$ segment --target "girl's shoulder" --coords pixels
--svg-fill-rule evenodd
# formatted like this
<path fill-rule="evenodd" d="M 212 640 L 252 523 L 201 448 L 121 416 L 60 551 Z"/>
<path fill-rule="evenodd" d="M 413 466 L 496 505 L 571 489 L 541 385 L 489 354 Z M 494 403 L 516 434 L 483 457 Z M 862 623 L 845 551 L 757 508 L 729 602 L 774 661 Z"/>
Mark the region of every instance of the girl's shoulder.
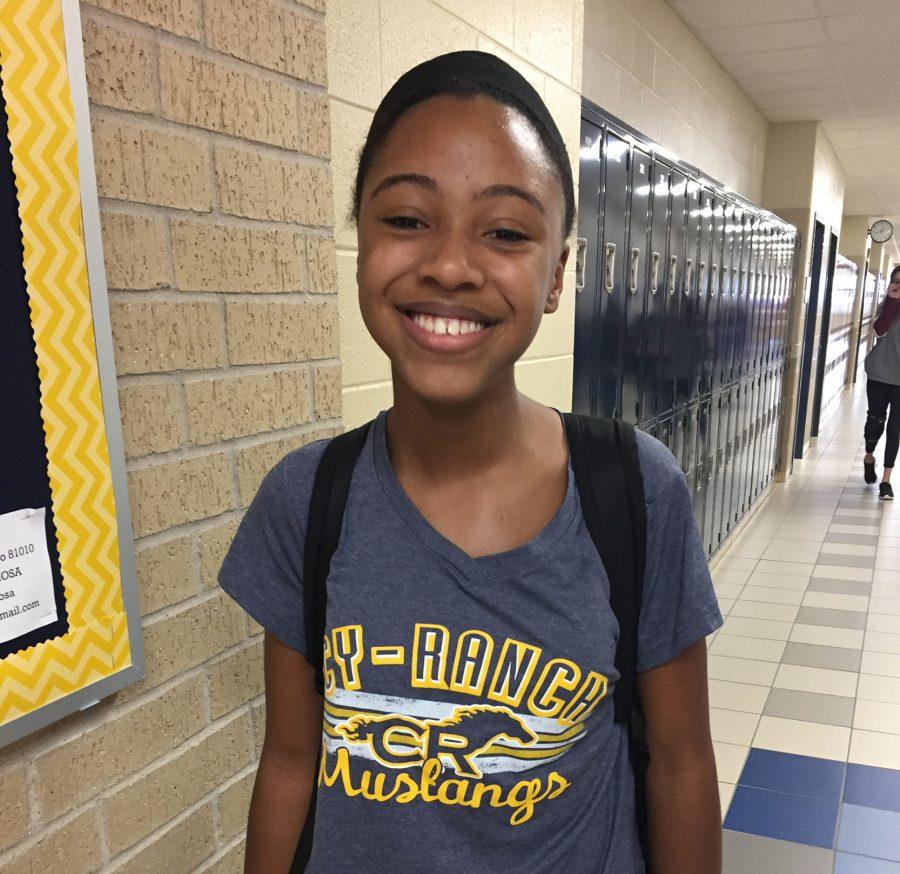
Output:
<path fill-rule="evenodd" d="M 683 471 L 670 450 L 659 440 L 639 429 L 635 429 L 645 497 L 645 503 L 648 507 L 660 496 L 666 494 L 673 484 L 684 479 Z"/>

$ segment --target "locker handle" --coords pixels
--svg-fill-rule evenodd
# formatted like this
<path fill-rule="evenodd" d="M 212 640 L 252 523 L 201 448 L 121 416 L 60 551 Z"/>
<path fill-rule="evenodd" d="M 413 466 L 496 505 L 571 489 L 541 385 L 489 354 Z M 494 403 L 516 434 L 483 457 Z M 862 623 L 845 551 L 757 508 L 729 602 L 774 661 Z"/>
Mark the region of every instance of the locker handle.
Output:
<path fill-rule="evenodd" d="M 698 295 L 703 296 L 705 287 L 706 277 L 706 271 L 707 265 L 705 261 L 701 261 L 699 265 L 699 276 Z"/>
<path fill-rule="evenodd" d="M 606 242 L 605 248 L 604 286 L 607 293 L 612 293 L 614 289 L 615 261 L 616 247 L 614 243 Z"/>
<path fill-rule="evenodd" d="M 739 293 L 739 287 L 736 281 L 738 273 L 738 269 L 735 267 L 731 267 L 731 278 L 730 293 L 734 296 L 735 292 L 736 287 Z"/>
<path fill-rule="evenodd" d="M 660 252 L 652 252 L 651 257 L 651 274 L 650 287 L 651 293 L 655 295 L 658 290 Z"/>
<path fill-rule="evenodd" d="M 711 266 L 711 270 L 710 295 L 713 296 L 719 293 L 720 289 L 718 285 L 718 264 L 714 263 Z"/>
<path fill-rule="evenodd" d="M 585 259 L 587 239 L 579 236 L 576 240 L 575 283 L 575 289 L 576 293 L 583 291 L 585 283 Z"/>
<path fill-rule="evenodd" d="M 668 291 L 670 295 L 675 294 L 675 287 L 678 256 L 673 255 L 669 257 L 668 286 Z"/>
<path fill-rule="evenodd" d="M 690 295 L 692 286 L 693 258 L 687 258 L 685 262 L 684 289 L 686 295 Z"/>
<path fill-rule="evenodd" d="M 640 254 L 640 249 L 635 247 L 630 250 L 629 288 L 630 293 L 635 294 L 637 290 L 638 273 Z"/>

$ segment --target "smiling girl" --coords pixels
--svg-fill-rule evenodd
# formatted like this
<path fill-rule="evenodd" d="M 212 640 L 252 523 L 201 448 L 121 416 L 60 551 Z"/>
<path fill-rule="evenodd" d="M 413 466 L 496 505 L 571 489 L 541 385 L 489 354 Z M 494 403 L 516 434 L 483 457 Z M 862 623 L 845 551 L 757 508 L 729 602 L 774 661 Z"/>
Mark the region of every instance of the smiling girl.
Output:
<path fill-rule="evenodd" d="M 246 871 L 289 871 L 315 782 L 318 786 L 310 872 L 643 872 L 627 734 L 612 712 L 618 624 L 609 604 L 609 580 L 582 516 L 561 416 L 517 391 L 514 367 L 534 339 L 543 317 L 558 308 L 575 214 L 571 165 L 559 132 L 539 95 L 516 71 L 492 55 L 463 51 L 428 61 L 401 77 L 378 108 L 359 162 L 354 198 L 359 244 L 357 279 L 361 312 L 369 332 L 391 361 L 394 404 L 375 419 L 353 473 L 340 541 L 330 566 L 325 642 L 305 639 L 303 552 L 311 488 L 326 440 L 292 451 L 268 474 L 238 530 L 219 582 L 265 629 L 267 728 L 250 811 Z M 649 850 L 653 872 L 716 874 L 720 869 L 720 815 L 708 717 L 705 636 L 722 624 L 683 476 L 668 449 L 638 432 L 638 449 L 647 513 L 646 567 L 638 633 L 638 688 L 647 723 Z M 309 656 L 323 647 L 324 698 L 318 694 Z"/>

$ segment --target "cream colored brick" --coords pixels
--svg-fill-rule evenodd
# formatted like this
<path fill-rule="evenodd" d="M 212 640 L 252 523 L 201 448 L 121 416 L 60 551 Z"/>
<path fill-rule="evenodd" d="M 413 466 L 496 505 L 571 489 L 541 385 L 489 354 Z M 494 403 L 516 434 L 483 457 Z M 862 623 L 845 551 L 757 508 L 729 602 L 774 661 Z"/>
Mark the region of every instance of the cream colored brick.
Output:
<path fill-rule="evenodd" d="M 101 852 L 96 810 L 88 810 L 64 825 L 48 830 L 35 845 L 3 865 L 4 874 L 33 874 L 63 872 L 67 874 L 85 874 L 99 870 L 101 863 Z"/>
<path fill-rule="evenodd" d="M 361 385 L 371 382 L 382 382 L 391 380 L 390 360 L 371 337 L 361 315 L 358 300 L 356 277 L 356 253 L 342 251 L 337 254 L 337 263 L 339 286 L 338 300 L 340 308 L 342 380 L 344 388 Z"/>
<path fill-rule="evenodd" d="M 266 473 L 288 452 L 317 440 L 333 436 L 341 431 L 337 427 L 332 428 L 320 428 L 298 435 L 268 441 L 240 449 L 237 454 L 237 464 L 240 502 L 242 506 L 248 506 Z"/>
<path fill-rule="evenodd" d="M 262 640 L 258 638 L 247 646 L 210 664 L 208 669 L 210 698 L 212 718 L 216 719 L 230 712 L 263 692 L 264 688 Z"/>
<path fill-rule="evenodd" d="M 210 597 L 198 604 L 193 604 L 172 615 L 147 624 L 144 628 L 144 642 L 146 657 L 146 676 L 141 682 L 128 688 L 123 695 L 133 697 L 164 682 L 177 674 L 194 667 L 235 645 L 245 638 L 244 613 L 231 598 L 221 591 L 217 591 Z"/>
<path fill-rule="evenodd" d="M 110 870 L 120 874 L 159 874 L 164 871 L 170 874 L 187 874 L 196 870 L 199 865 L 215 853 L 216 843 L 213 804 L 208 803 L 165 832 L 137 854 L 118 866 L 113 866 Z"/>
<path fill-rule="evenodd" d="M 553 79 L 548 77 L 546 81 L 545 94 L 545 101 L 563 137 L 568 149 L 573 179 L 577 186 L 579 178 L 581 109 L 581 98 L 579 94 L 566 85 L 561 85 Z M 568 264 L 570 268 L 574 267 L 574 254 Z"/>
<path fill-rule="evenodd" d="M 200 730 L 204 721 L 202 708 L 203 680 L 195 677 L 180 683 L 156 698 L 150 699 L 102 724 L 39 756 L 34 763 L 34 778 L 40 810 L 44 821 L 49 821 L 102 791 L 126 775 L 144 767 Z M 53 871 L 52 866 L 40 870 Z"/>
<path fill-rule="evenodd" d="M 233 539 L 240 520 L 231 520 L 204 531 L 197 535 L 197 544 L 199 555 L 201 585 L 207 589 L 214 587 L 217 583 L 217 577 L 224 557 Z"/>
<path fill-rule="evenodd" d="M 436 0 L 437 4 L 465 21 L 469 25 L 486 34 L 508 48 L 512 48 L 514 35 L 514 17 L 511 13 L 510 4 L 507 0 Z"/>
<path fill-rule="evenodd" d="M 193 139 L 153 130 L 144 130 L 140 126 L 94 115 L 92 120 L 94 152 L 98 190 L 101 196 L 202 212 L 210 211 L 212 191 L 208 150 L 206 144 Z"/>
<path fill-rule="evenodd" d="M 343 418 L 346 428 L 353 428 L 372 420 L 380 411 L 391 408 L 393 401 L 392 384 L 388 383 L 378 383 L 352 387 L 345 387 L 342 394 Z"/>
<path fill-rule="evenodd" d="M 137 538 L 187 522 L 219 515 L 232 507 L 231 474 L 227 453 L 216 453 L 207 456 L 168 462 L 134 470 L 129 473 L 128 481 L 134 532 Z"/>
<path fill-rule="evenodd" d="M 4 825 L 0 831 L 0 851 L 16 843 L 26 835 L 28 827 L 28 803 L 25 772 L 25 767 L 19 767 L 14 769 L 0 773 L 0 821 Z"/>
<path fill-rule="evenodd" d="M 336 244 L 343 248 L 355 248 L 357 244 L 357 230 L 352 218 L 352 189 L 355 179 L 359 154 L 372 121 L 373 113 L 335 100 L 331 100 L 332 174 L 335 181 L 334 198 L 334 235 Z"/>
<path fill-rule="evenodd" d="M 272 292 L 309 290 L 309 278 L 305 237 L 293 230 L 260 230 L 202 221 L 185 221 L 175 220 L 171 224 L 173 258 L 177 287 L 182 290 L 241 292 Z"/>
<path fill-rule="evenodd" d="M 166 257 L 168 248 L 164 220 L 155 217 L 115 212 L 102 212 L 101 216 L 102 234 L 107 283 L 110 289 L 153 289 L 170 285 L 172 281 Z"/>
<path fill-rule="evenodd" d="M 557 0 L 515 0 L 514 6 L 515 24 L 515 51 L 539 68 L 562 82 L 569 83 L 571 79 L 573 52 L 577 49 L 573 44 L 574 27 L 573 14 L 574 3 L 561 3 Z"/>
<path fill-rule="evenodd" d="M 377 71 L 381 70 L 380 39 L 372 37 L 379 32 L 379 0 L 330 0 L 327 22 L 328 91 L 331 97 L 366 107 L 374 111 L 382 95 L 380 75 L 360 75 L 360 71 Z"/>
<path fill-rule="evenodd" d="M 91 0 L 92 5 L 110 11 L 115 12 L 146 24 L 163 29 L 172 33 L 194 39 L 199 39 L 202 34 L 201 0 Z"/>
<path fill-rule="evenodd" d="M 298 0 L 302 5 L 322 14 L 326 12 L 326 7 L 328 4 L 327 0 Z"/>
<path fill-rule="evenodd" d="M 300 137 L 300 150 L 306 154 L 318 157 L 327 158 L 330 154 L 330 119 L 328 103 L 325 98 L 305 92 L 298 93 L 299 107 Z"/>
<path fill-rule="evenodd" d="M 216 173 L 220 206 L 223 212 L 252 218 L 294 222 L 310 226 L 330 227 L 333 223 L 333 210 L 330 172 L 328 166 L 295 162 L 230 147 L 216 148 Z"/>
<path fill-rule="evenodd" d="M 308 236 L 307 241 L 307 248 L 308 268 L 310 280 L 310 290 L 314 293 L 337 293 L 337 280 L 334 239 L 330 237 Z"/>
<path fill-rule="evenodd" d="M 244 870 L 244 861 L 246 849 L 246 840 L 241 840 L 214 863 L 204 870 L 204 874 L 243 874 Z"/>
<path fill-rule="evenodd" d="M 531 398 L 548 406 L 552 406 L 562 411 L 571 410 L 573 360 L 571 355 L 555 359 L 523 360 L 516 364 L 516 382 L 519 390 Z"/>
<path fill-rule="evenodd" d="M 574 273 L 566 272 L 564 276 L 564 285 L 558 309 L 555 313 L 543 316 L 540 328 L 533 342 L 524 355 L 522 359 L 548 358 L 563 355 L 571 355 L 574 347 L 575 305 Z"/>
<path fill-rule="evenodd" d="M 451 51 L 477 48 L 477 31 L 460 20 L 427 0 L 380 0 L 382 93 L 386 92 L 402 74 L 414 66 L 434 56 Z"/>
<path fill-rule="evenodd" d="M 115 855 L 128 848 L 196 802 L 251 762 L 251 721 L 248 713 L 243 713 L 222 725 L 163 765 L 152 770 L 114 794 L 102 804 L 110 853 Z"/>
<path fill-rule="evenodd" d="M 310 375 L 306 368 L 252 375 L 188 381 L 185 386 L 187 399 L 190 438 L 194 444 L 205 444 L 263 432 L 273 431 L 308 422 L 312 416 L 312 389 Z"/>
<path fill-rule="evenodd" d="M 255 747 L 257 756 L 260 754 L 263 744 L 266 720 L 266 706 L 264 698 L 259 704 L 251 705 L 250 711 L 253 724 Z"/>
<path fill-rule="evenodd" d="M 219 796 L 220 825 L 224 839 L 227 841 L 243 832 L 247 824 L 248 813 L 255 777 L 255 772 L 251 772 L 223 791 Z"/>
<path fill-rule="evenodd" d="M 328 299 L 322 301 L 289 303 L 250 301 L 229 301 L 227 305 L 227 332 L 229 359 L 232 364 L 257 364 L 307 360 L 333 357 L 338 354 L 339 342 L 338 316 L 336 302 Z"/>
<path fill-rule="evenodd" d="M 187 535 L 149 547 L 138 547 L 136 556 L 138 591 L 143 616 L 184 600 L 200 591 L 193 539 Z"/>
<path fill-rule="evenodd" d="M 208 45 L 212 48 L 262 67 L 288 74 L 298 79 L 324 86 L 326 82 L 325 30 L 322 22 L 268 0 L 206 0 L 205 16 Z"/>
<path fill-rule="evenodd" d="M 150 384 L 122 386 L 119 390 L 119 398 L 122 421 L 122 430 L 126 457 L 138 457 L 166 451 L 179 447 L 183 442 L 183 431 L 179 412 L 180 392 L 178 385 L 171 383 L 154 383 Z"/>
<path fill-rule="evenodd" d="M 479 50 L 493 54 L 506 62 L 521 74 L 535 89 L 542 97 L 545 92 L 545 85 L 546 77 L 544 73 L 514 53 L 502 47 L 492 39 L 479 35 L 478 46 Z"/>
<path fill-rule="evenodd" d="M 294 90 L 284 83 L 251 73 L 246 73 L 169 46 L 161 46 L 159 60 L 162 113 L 164 117 L 183 123 L 230 134 L 239 137 L 293 149 L 299 144 L 298 108 Z"/>
<path fill-rule="evenodd" d="M 331 418 L 339 418 L 341 414 L 342 373 L 340 364 L 332 364 L 315 367 L 314 377 L 315 416 L 320 419 Z"/>
<path fill-rule="evenodd" d="M 85 66 L 89 95 L 92 103 L 138 112 L 152 113 L 159 107 L 155 88 L 157 55 L 156 44 L 134 32 L 111 27 L 89 18 L 84 21 L 83 31 L 85 55 Z"/>
<path fill-rule="evenodd" d="M 118 374 L 147 373 L 177 370 L 214 368 L 226 363 L 220 341 L 222 313 L 219 302 L 153 302 L 137 303 L 113 301 L 110 310 Z"/>

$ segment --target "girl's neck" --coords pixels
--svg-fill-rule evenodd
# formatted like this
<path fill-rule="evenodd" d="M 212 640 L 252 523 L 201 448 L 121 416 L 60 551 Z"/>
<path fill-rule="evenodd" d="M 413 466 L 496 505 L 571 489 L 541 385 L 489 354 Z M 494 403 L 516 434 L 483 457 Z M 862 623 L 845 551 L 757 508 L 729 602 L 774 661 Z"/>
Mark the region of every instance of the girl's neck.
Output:
<path fill-rule="evenodd" d="M 518 392 L 512 377 L 509 382 L 498 386 L 497 390 L 468 404 L 450 406 L 433 404 L 410 393 L 395 379 L 394 404 L 387 416 L 387 441 L 392 464 L 399 476 L 402 471 L 415 477 L 437 483 L 453 477 L 466 477 L 493 468 L 527 448 L 529 437 L 544 410 L 535 402 Z"/>

